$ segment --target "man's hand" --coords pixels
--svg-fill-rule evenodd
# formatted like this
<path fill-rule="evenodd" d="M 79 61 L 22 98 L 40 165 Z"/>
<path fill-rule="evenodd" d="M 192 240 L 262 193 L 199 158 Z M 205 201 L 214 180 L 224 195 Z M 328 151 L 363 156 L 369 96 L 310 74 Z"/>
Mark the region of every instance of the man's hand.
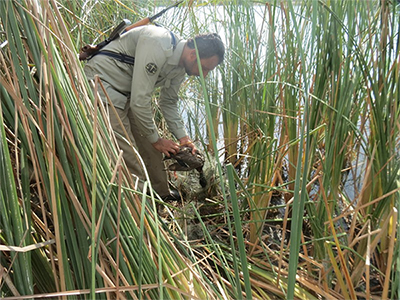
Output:
<path fill-rule="evenodd" d="M 194 144 L 189 137 L 190 136 L 186 136 L 184 137 L 180 139 L 179 138 L 180 146 L 187 146 L 191 148 L 192 148 L 192 153 L 194 156 L 197 152 L 198 151 Z"/>
<path fill-rule="evenodd" d="M 171 154 L 176 154 L 179 150 L 179 145 L 173 141 L 167 139 L 161 138 L 159 138 L 158 141 L 152 144 L 154 148 L 168 157 L 170 157 Z"/>

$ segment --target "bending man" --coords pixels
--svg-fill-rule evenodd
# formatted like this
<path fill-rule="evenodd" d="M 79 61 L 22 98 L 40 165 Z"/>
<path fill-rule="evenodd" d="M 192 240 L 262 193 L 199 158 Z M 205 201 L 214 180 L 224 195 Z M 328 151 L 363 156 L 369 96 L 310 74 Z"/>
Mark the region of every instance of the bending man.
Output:
<path fill-rule="evenodd" d="M 200 76 L 198 65 L 194 40 L 198 49 L 202 71 L 204 77 L 223 61 L 225 49 L 220 37 L 213 33 L 200 35 L 188 40 L 183 40 L 165 28 L 149 25 L 132 29 L 106 46 L 96 55 L 89 60 L 85 67 L 85 72 L 89 80 L 94 78 L 95 74 L 99 76 L 133 145 L 128 143 L 118 120 L 112 109 L 108 110 L 112 127 L 117 133 L 118 144 L 123 151 L 124 160 L 131 173 L 143 180 L 145 179 L 143 171 L 131 146 L 138 150 L 145 163 L 153 188 L 163 199 L 170 199 L 179 198 L 177 191 L 169 189 L 167 174 L 162 159 L 162 154 L 168 156 L 177 152 L 180 144 L 190 146 L 195 152 L 195 147 L 186 131 L 181 117 L 178 111 L 178 92 L 186 74 L 190 76 Z M 158 103 L 169 129 L 180 143 L 160 137 L 153 118 L 152 104 L 151 99 L 156 87 L 161 87 Z M 103 101 L 107 101 L 105 95 L 99 91 Z"/>

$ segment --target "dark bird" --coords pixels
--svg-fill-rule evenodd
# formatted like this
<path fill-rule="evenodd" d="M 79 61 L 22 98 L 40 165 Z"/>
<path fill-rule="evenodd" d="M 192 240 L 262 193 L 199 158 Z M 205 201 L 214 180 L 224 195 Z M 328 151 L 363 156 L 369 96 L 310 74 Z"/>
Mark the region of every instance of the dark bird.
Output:
<path fill-rule="evenodd" d="M 164 160 L 170 159 L 174 159 L 176 162 L 170 165 L 168 168 L 171 171 L 189 171 L 195 169 L 199 172 L 200 177 L 199 184 L 204 188 L 207 184 L 203 171 L 203 168 L 205 160 L 203 155 L 197 150 L 195 154 L 192 153 L 192 148 L 185 146 L 180 146 L 179 152 L 175 154 L 171 154 L 170 157 L 165 157 Z"/>

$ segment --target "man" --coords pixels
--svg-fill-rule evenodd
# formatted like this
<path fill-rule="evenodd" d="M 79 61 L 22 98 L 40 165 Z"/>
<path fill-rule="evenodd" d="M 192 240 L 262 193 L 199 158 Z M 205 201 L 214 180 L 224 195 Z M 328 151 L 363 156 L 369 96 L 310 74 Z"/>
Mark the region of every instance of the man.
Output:
<path fill-rule="evenodd" d="M 179 145 L 187 145 L 191 147 L 194 153 L 196 149 L 186 131 L 181 117 L 178 111 L 178 92 L 186 74 L 190 76 L 200 76 L 194 40 L 198 49 L 202 71 L 204 77 L 223 61 L 225 49 L 220 37 L 216 34 L 197 35 L 194 39 L 184 40 L 180 39 L 167 29 L 151 25 L 133 28 L 106 46 L 85 65 L 85 72 L 88 78 L 93 80 L 95 75 L 99 76 L 117 112 L 117 117 L 110 107 L 109 112 L 110 122 L 117 134 L 118 143 L 123 152 L 124 159 L 131 173 L 137 176 L 141 181 L 145 180 L 144 173 L 134 152 L 132 146 L 138 150 L 146 166 L 153 189 L 164 199 L 170 199 L 179 198 L 179 192 L 169 189 L 167 175 L 163 161 L 163 155 L 176 154 L 179 149 Z M 156 87 L 161 87 L 158 103 L 169 129 L 180 143 L 160 137 L 154 122 L 151 101 L 153 92 Z M 128 134 L 128 139 L 121 128 L 119 118 Z M 100 91 L 103 101 L 107 101 L 106 95 Z M 126 55 L 121 60 L 120 54 Z"/>

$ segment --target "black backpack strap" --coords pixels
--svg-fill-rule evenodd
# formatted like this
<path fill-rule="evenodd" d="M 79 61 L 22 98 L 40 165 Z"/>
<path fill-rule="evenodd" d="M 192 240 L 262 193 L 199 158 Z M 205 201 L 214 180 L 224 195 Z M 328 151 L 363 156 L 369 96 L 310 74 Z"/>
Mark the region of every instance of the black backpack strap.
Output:
<path fill-rule="evenodd" d="M 105 55 L 115 59 L 123 63 L 128 63 L 126 64 L 134 65 L 135 59 L 135 57 L 134 57 L 120 53 L 111 52 L 111 51 L 104 50 L 96 53 L 95 55 Z"/>
<path fill-rule="evenodd" d="M 177 43 L 175 35 L 171 32 L 173 31 L 169 31 L 171 36 L 172 40 L 173 49 L 175 50 Z"/>
<path fill-rule="evenodd" d="M 91 56 L 91 58 L 96 55 L 105 55 L 115 59 L 123 63 L 128 63 L 126 64 L 134 65 L 135 59 L 134 57 L 120 53 L 116 53 L 111 51 L 103 50 L 101 51 L 99 51 Z M 175 35 L 170 31 L 169 30 L 172 40 L 172 45 L 174 50 L 175 50 L 177 43 Z"/>

